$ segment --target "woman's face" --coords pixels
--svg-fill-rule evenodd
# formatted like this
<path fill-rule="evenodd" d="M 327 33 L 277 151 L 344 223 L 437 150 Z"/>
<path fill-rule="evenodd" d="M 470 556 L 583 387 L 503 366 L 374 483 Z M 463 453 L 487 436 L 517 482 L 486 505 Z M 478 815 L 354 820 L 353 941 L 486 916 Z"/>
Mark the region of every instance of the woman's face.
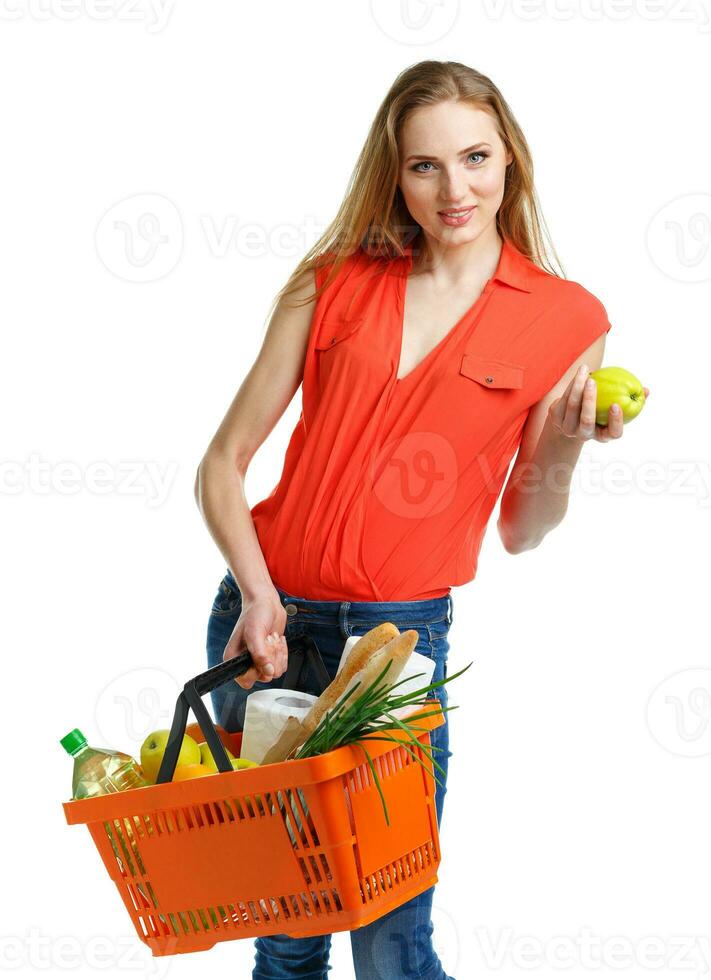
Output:
<path fill-rule="evenodd" d="M 488 112 L 461 102 L 448 101 L 415 110 L 407 119 L 401 131 L 399 185 L 410 214 L 428 236 L 446 245 L 458 245 L 474 241 L 494 221 L 504 194 L 506 166 L 513 159 L 498 134 L 492 117 Z M 470 209 L 461 218 L 445 216 L 442 212 L 457 209 Z"/>

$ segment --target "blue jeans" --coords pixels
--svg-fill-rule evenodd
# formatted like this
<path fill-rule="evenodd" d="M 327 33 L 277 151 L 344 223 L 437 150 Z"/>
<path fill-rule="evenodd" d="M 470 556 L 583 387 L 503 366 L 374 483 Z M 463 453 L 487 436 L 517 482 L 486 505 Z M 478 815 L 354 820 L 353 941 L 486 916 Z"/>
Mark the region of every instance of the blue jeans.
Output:
<path fill-rule="evenodd" d="M 336 675 L 346 639 L 353 634 L 361 635 L 382 622 L 391 622 L 401 630 L 416 628 L 420 637 L 415 651 L 435 660 L 433 682 L 447 677 L 448 632 L 452 621 L 452 595 L 426 600 L 398 602 L 363 602 L 310 600 L 277 590 L 287 611 L 286 641 L 308 635 L 315 641 L 331 680 Z M 434 886 L 365 926 L 350 931 L 354 967 L 357 980 L 401 980 L 408 977 L 424 980 L 453 980 L 444 971 L 432 944 L 431 914 Z M 255 938 L 256 957 L 252 980 L 322 980 L 327 976 L 331 934 L 300 938 L 279 934 Z M 229 569 L 214 599 L 207 632 L 207 660 L 210 667 L 222 662 L 225 648 L 242 610 L 242 598 L 237 584 Z M 215 718 L 228 732 L 243 730 L 246 697 L 253 691 L 283 686 L 284 675 L 271 682 L 257 682 L 247 691 L 232 680 L 211 692 Z M 444 712 L 445 723 L 431 731 L 431 745 L 439 748 L 432 754 L 445 773 L 435 770 L 437 777 L 435 800 L 438 823 L 441 828 L 449 756 L 448 715 Z M 311 673 L 302 690 L 317 695 L 322 691 Z M 446 684 L 433 691 L 444 708 L 448 704 Z"/>

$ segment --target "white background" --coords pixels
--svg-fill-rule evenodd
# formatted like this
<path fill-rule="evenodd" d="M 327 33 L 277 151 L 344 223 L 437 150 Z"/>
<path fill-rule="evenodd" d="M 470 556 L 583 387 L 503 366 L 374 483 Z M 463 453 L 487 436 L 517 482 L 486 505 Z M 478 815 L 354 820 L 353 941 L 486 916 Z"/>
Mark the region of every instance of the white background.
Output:
<path fill-rule="evenodd" d="M 711 667 L 707 637 L 709 516 L 708 397 L 711 197 L 707 116 L 711 14 L 698 3 L 496 3 L 344 2 L 176 3 L 0 0 L 2 360 L 2 565 L 4 733 L 9 758 L 4 777 L 1 964 L 17 976 L 43 974 L 193 977 L 200 968 L 235 977 L 251 976 L 252 941 L 222 943 L 207 954 L 154 960 L 139 941 L 84 827 L 67 827 L 60 802 L 69 798 L 71 767 L 57 740 L 77 725 L 94 741 L 136 753 L 146 732 L 167 726 L 178 685 L 204 668 L 206 618 L 225 565 L 193 502 L 193 481 L 198 460 L 262 343 L 271 298 L 336 211 L 376 109 L 399 70 L 424 58 L 462 61 L 490 75 L 509 102 L 533 150 L 540 203 L 566 272 L 603 300 L 612 323 L 604 363 L 629 368 L 651 391 L 648 404 L 620 441 L 584 447 L 565 521 L 535 550 L 513 558 L 502 549 L 492 516 L 475 581 L 455 590 L 449 671 L 474 663 L 450 688 L 452 750 L 434 914 L 436 945 L 451 976 L 608 977 L 701 977 L 711 964 L 708 924 Z M 299 409 L 300 391 L 248 470 L 250 506 L 273 489 Z M 348 934 L 333 936 L 332 977 L 353 977 Z M 135 222 L 145 210 L 157 216 L 162 241 L 148 254 L 152 229 Z"/>

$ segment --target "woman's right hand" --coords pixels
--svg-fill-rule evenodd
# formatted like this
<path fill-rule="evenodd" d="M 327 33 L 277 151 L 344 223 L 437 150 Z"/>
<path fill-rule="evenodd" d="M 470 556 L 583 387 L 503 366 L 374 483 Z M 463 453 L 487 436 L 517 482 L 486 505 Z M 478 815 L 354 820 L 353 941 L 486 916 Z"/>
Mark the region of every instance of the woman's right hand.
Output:
<path fill-rule="evenodd" d="M 245 650 L 249 651 L 255 665 L 234 680 L 245 689 L 250 689 L 256 681 L 268 682 L 278 678 L 286 672 L 288 660 L 288 649 L 284 633 L 287 615 L 276 590 L 271 594 L 260 595 L 250 600 L 243 599 L 241 613 L 223 653 L 223 662 L 232 659 Z"/>

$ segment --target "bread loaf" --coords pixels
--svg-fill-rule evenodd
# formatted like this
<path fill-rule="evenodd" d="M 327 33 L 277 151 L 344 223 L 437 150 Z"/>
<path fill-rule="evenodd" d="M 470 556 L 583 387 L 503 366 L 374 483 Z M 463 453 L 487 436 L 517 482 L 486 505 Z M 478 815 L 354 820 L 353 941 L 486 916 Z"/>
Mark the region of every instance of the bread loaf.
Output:
<path fill-rule="evenodd" d="M 359 638 L 336 676 L 313 705 L 309 713 L 296 731 L 284 735 L 271 747 L 262 760 L 262 765 L 284 761 L 293 750 L 301 745 L 316 727 L 325 713 L 333 707 L 347 690 L 353 677 L 366 668 L 378 651 L 387 647 L 389 643 L 400 636 L 399 631 L 393 623 L 385 622 L 375 627 Z"/>

